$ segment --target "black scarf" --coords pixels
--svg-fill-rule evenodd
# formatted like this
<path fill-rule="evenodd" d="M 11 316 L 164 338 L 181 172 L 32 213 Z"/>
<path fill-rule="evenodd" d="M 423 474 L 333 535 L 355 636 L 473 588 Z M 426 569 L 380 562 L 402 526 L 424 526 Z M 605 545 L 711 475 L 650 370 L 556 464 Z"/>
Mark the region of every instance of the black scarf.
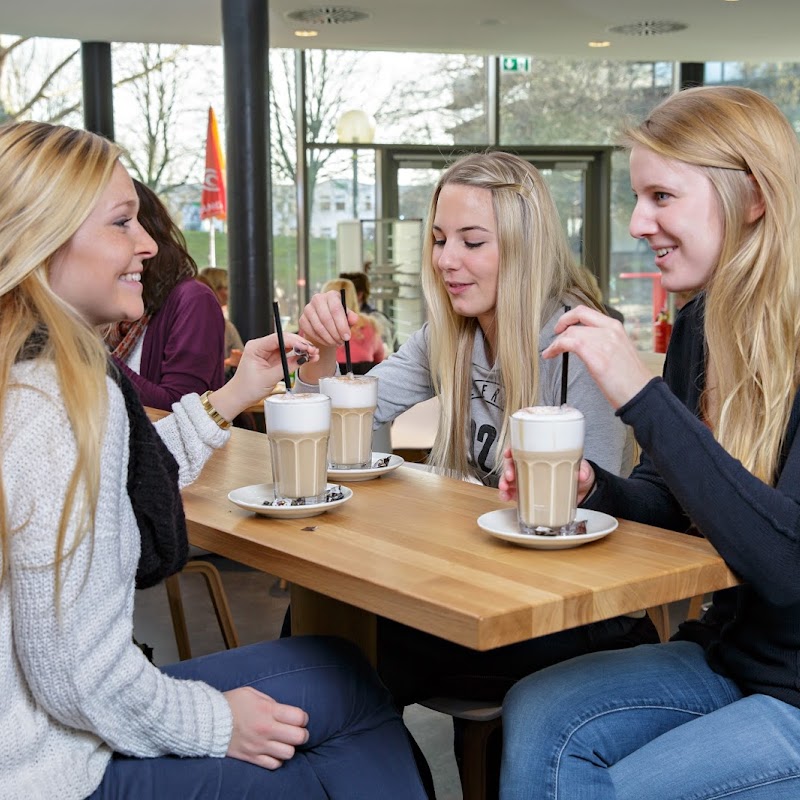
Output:
<path fill-rule="evenodd" d="M 118 384 L 123 395 L 129 422 L 129 461 L 126 487 L 140 532 L 141 550 L 136 576 L 136 588 L 148 588 L 182 569 L 188 558 L 188 539 L 178 480 L 179 466 L 149 420 L 132 383 L 109 360 L 108 373 Z M 40 355 L 47 342 L 47 330 L 40 324 L 31 334 L 17 357 L 17 361 L 32 359 Z"/>
<path fill-rule="evenodd" d="M 134 387 L 127 377 L 114 368 L 113 375 L 123 394 L 129 421 L 129 451 L 127 489 L 141 536 L 141 553 L 136 575 L 136 588 L 149 588 L 182 569 L 188 558 L 188 540 L 184 513 L 178 483 L 178 464 L 148 418 Z"/>

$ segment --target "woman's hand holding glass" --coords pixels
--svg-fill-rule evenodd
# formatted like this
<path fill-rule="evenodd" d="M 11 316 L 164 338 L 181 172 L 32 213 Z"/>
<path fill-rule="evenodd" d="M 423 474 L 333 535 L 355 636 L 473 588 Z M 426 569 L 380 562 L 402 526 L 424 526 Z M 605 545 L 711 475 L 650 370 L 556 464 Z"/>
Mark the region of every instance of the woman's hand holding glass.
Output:
<path fill-rule="evenodd" d="M 278 339 L 276 333 L 268 336 L 248 341 L 245 346 L 236 372 L 229 382 L 209 396 L 209 401 L 222 416 L 230 420 L 252 405 L 259 402 L 270 393 L 278 381 L 284 379 Z M 297 361 L 301 354 L 307 355 L 309 363 L 317 361 L 319 357 L 319 349 L 298 334 L 285 333 L 284 338 L 288 367 L 290 372 L 297 370 Z"/>
<path fill-rule="evenodd" d="M 499 482 L 499 496 L 501 501 L 508 501 L 515 502 L 517 498 L 516 471 L 510 446 L 503 452 L 503 468 Z M 595 482 L 595 473 L 590 463 L 583 459 L 580 464 L 577 497 L 577 504 L 580 505 L 589 493 Z"/>
<path fill-rule="evenodd" d="M 617 409 L 634 397 L 652 378 L 652 373 L 641 360 L 620 322 L 585 306 L 577 306 L 560 317 L 555 328 L 556 338 L 542 353 L 543 358 L 554 358 L 566 352 L 574 353 L 581 358 L 590 374 L 613 408 Z M 499 483 L 499 498 L 504 501 L 515 501 L 517 496 L 515 468 L 510 447 L 503 453 L 504 463 Z M 581 504 L 595 483 L 595 473 L 588 461 L 582 460 L 579 472 L 577 503 Z"/>

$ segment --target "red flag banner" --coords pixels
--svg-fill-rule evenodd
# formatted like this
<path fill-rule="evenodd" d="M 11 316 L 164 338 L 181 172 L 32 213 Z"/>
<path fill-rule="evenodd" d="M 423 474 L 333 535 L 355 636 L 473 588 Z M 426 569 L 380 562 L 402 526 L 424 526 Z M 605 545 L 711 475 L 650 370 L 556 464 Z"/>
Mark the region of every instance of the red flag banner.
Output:
<path fill-rule="evenodd" d="M 226 193 L 224 167 L 224 159 L 221 147 L 217 123 L 213 108 L 209 108 L 204 180 L 201 200 L 200 215 L 201 219 L 216 218 L 226 220 Z"/>

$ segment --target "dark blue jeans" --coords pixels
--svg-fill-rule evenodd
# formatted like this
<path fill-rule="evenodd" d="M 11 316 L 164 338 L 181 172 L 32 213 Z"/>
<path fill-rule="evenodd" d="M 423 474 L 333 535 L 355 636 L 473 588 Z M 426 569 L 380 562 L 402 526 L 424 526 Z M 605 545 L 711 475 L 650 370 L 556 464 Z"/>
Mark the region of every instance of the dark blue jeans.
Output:
<path fill-rule="evenodd" d="M 422 800 L 426 798 L 412 754 L 408 734 L 385 688 L 355 647 L 335 638 L 297 637 L 248 646 L 186 661 L 164 668 L 166 673 L 177 678 L 202 680 L 222 691 L 249 685 L 281 702 L 303 708 L 309 714 L 309 742 L 278 770 L 272 771 L 233 758 L 187 758 L 167 757 L 143 759 L 115 755 L 91 800 L 111 798 L 214 800 L 253 798 L 304 800 Z"/>

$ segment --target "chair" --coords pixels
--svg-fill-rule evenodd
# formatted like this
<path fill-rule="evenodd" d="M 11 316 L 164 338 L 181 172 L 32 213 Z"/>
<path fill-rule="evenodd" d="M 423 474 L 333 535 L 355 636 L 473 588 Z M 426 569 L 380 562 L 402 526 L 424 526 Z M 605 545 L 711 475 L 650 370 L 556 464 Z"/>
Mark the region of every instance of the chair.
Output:
<path fill-rule="evenodd" d="M 463 800 L 487 800 L 487 744 L 490 735 L 502 726 L 502 706 L 492 702 L 472 701 L 449 697 L 431 697 L 419 703 L 433 710 L 464 721 L 464 741 L 461 777 Z M 646 610 L 657 630 L 661 641 L 666 642 L 670 638 L 669 604 L 665 604 Z"/>
<path fill-rule="evenodd" d="M 419 703 L 430 709 L 464 721 L 463 757 L 460 772 L 463 800 L 487 800 L 487 745 L 490 735 L 502 727 L 502 706 L 489 702 L 465 700 L 449 697 L 431 697 Z"/>
<path fill-rule="evenodd" d="M 200 560 L 190 560 L 180 572 L 167 578 L 165 583 L 180 661 L 191 659 L 191 650 L 185 618 L 179 579 L 179 574 L 200 573 L 205 580 L 226 648 L 230 650 L 239 646 L 239 641 L 219 572 L 215 566 L 209 562 Z"/>

